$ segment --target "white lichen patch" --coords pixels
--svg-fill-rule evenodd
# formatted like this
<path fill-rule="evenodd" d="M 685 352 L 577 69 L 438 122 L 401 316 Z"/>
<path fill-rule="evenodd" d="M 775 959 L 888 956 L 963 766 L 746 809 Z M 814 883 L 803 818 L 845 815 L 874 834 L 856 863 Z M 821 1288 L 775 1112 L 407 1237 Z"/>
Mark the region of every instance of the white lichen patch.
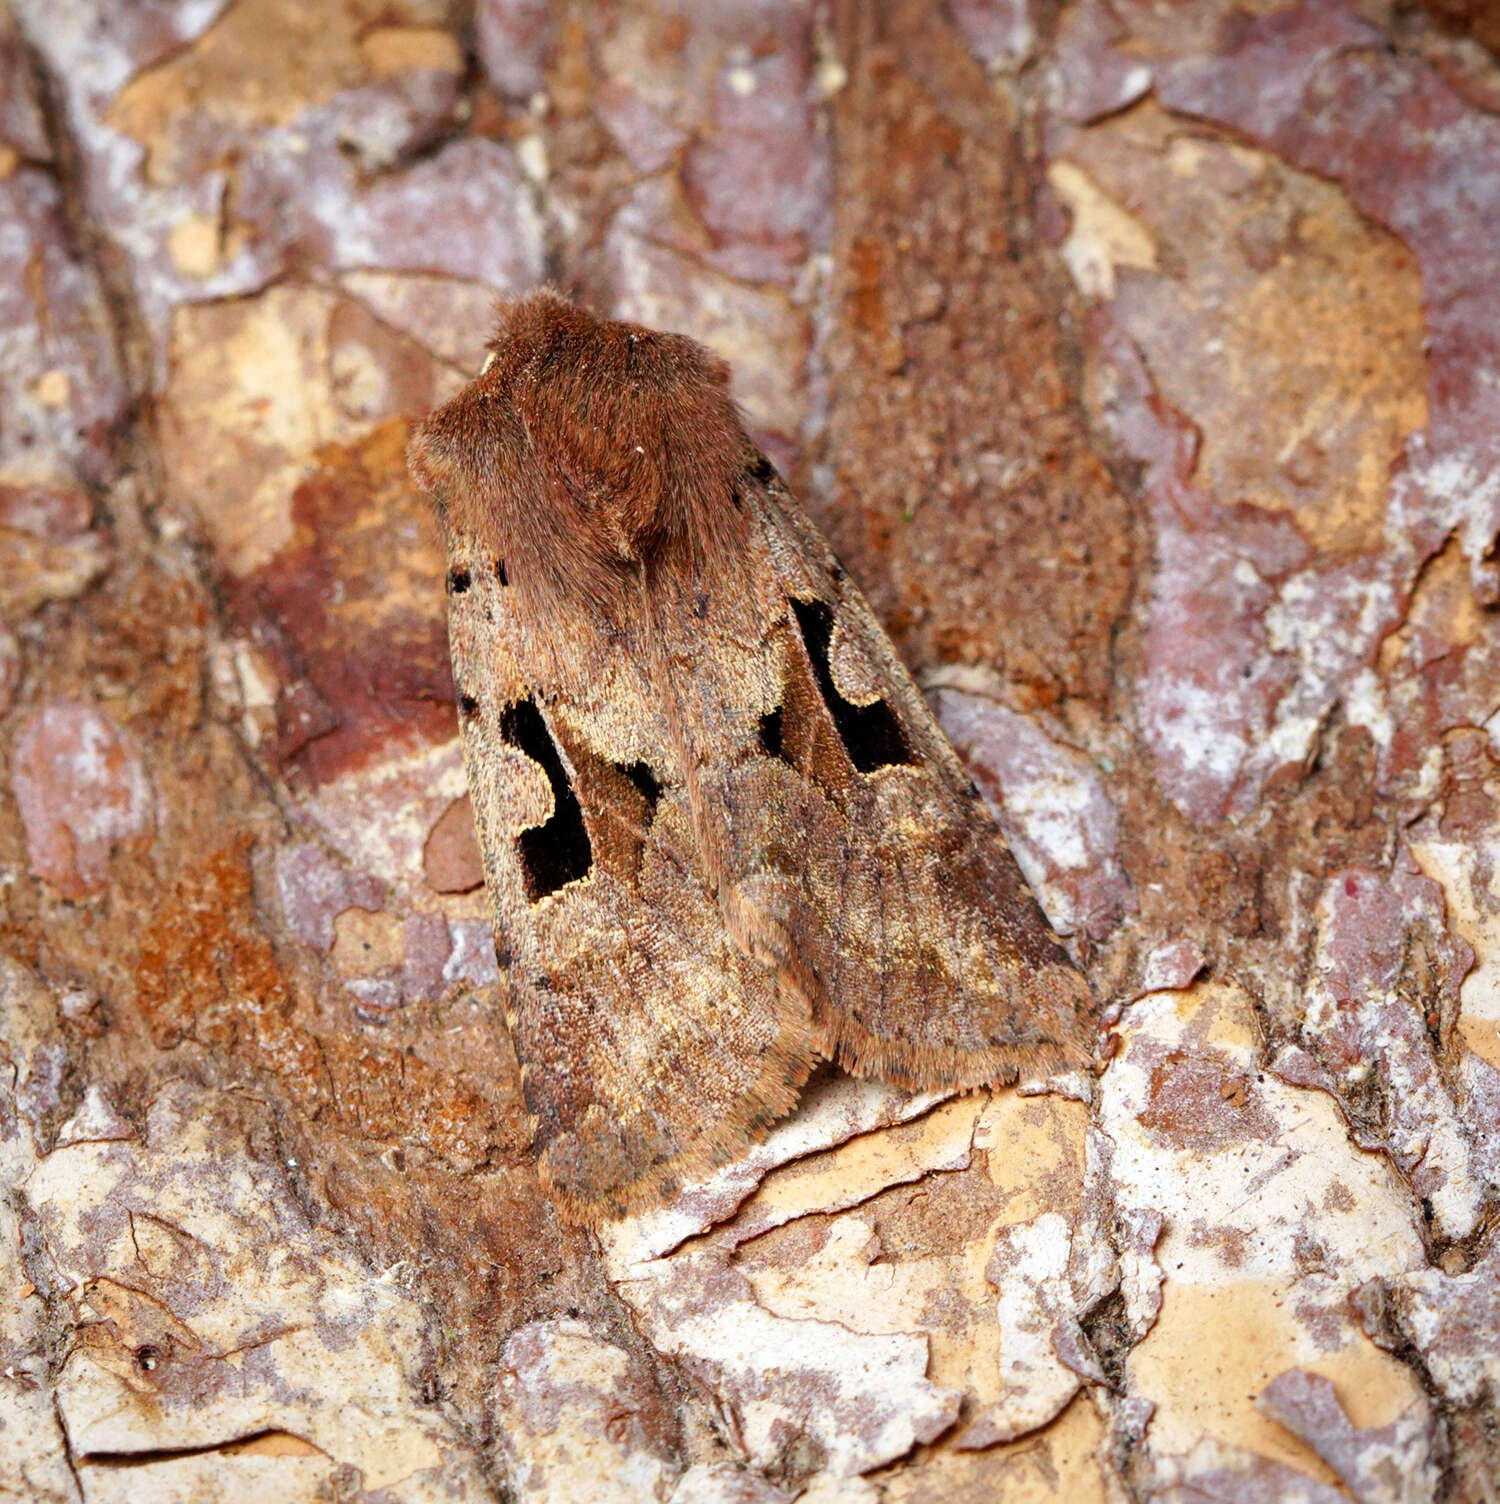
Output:
<path fill-rule="evenodd" d="M 1253 1398 L 1285 1369 L 1303 1367 L 1331 1379 L 1356 1425 L 1386 1424 L 1418 1396 L 1411 1371 L 1374 1347 L 1350 1318 L 1348 1296 L 1365 1281 L 1425 1267 L 1425 1253 L 1408 1194 L 1388 1164 L 1355 1148 L 1330 1097 L 1288 1085 L 1260 1070 L 1254 1013 L 1245 994 L 1230 986 L 1200 983 L 1188 991 L 1150 995 L 1127 1007 L 1120 1027 L 1127 1046 L 1112 1062 L 1100 1090 L 1100 1125 L 1114 1145 L 1110 1171 L 1118 1212 L 1161 1214 L 1162 1232 L 1154 1256 L 1164 1278 L 1160 1316 L 1126 1363 L 1130 1394 L 1155 1406 L 1148 1434 L 1158 1467 L 1186 1454 L 1206 1436 L 1320 1479 L 1332 1480 L 1309 1449 L 1254 1409 Z"/>

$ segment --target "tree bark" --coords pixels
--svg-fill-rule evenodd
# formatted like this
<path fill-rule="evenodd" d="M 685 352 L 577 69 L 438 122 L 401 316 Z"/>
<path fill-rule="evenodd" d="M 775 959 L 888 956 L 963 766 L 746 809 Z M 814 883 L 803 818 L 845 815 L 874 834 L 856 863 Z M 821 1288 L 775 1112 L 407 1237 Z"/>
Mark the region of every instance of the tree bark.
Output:
<path fill-rule="evenodd" d="M 724 1500 L 1491 1500 L 1500 1461 L 1500 901 L 1496 718 L 1500 704 L 1500 71 L 1484 7 L 1291 0 L 1156 7 L 1139 0 L 730 0 L 717 4 L 406 0 L 0 0 L 0 1049 L 0 1491 L 23 1499 Z M 729 359 L 745 417 L 869 595 L 987 797 L 1045 910 L 1107 1007 L 1097 1075 L 931 1099 L 825 1072 L 761 1147 L 665 1208 L 586 1234 L 561 1222 L 538 1188 L 466 806 L 436 531 L 403 466 L 410 425 L 478 370 L 494 301 L 547 280 L 613 314 L 696 335 Z"/>

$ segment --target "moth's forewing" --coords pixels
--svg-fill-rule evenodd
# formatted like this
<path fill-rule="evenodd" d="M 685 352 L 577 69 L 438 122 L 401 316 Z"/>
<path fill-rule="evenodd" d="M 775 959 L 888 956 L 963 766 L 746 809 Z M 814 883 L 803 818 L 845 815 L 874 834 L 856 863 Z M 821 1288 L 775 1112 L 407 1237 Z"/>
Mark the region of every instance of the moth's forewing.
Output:
<path fill-rule="evenodd" d="M 781 757 L 799 777 L 765 791 L 785 804 L 762 821 L 764 831 L 799 830 L 796 852 L 779 857 L 796 872 L 795 900 L 782 922 L 819 985 L 811 999 L 823 1050 L 849 1069 L 924 1088 L 995 1083 L 1087 1062 L 1092 1038 L 1092 997 L 1048 925 L 987 809 L 863 597 L 842 570 L 829 547 L 779 481 L 771 479 L 746 490 L 765 540 L 764 557 L 788 601 L 785 690 L 779 718 Z M 799 780 L 825 796 L 813 802 Z"/>
<path fill-rule="evenodd" d="M 508 1016 L 544 1178 L 574 1220 L 590 1221 L 659 1200 L 676 1184 L 731 1157 L 792 1106 L 814 1059 L 808 1004 L 730 941 L 712 895 L 698 879 L 687 795 L 660 740 L 661 718 L 640 703 L 632 672 L 622 672 L 595 708 L 541 698 L 557 690 L 537 661 L 547 656 L 516 615 L 510 580 L 473 535 L 450 534 L 450 635 L 467 769 L 500 955 L 510 972 L 512 1009 Z"/>

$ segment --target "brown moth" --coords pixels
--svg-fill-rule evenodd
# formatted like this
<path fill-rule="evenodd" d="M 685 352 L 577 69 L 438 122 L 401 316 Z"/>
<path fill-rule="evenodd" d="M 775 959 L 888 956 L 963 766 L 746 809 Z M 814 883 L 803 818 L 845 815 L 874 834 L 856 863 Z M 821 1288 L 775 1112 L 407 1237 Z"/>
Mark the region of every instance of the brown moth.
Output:
<path fill-rule="evenodd" d="M 415 481 L 434 496 L 447 547 L 450 637 L 468 775 L 501 961 L 514 983 L 509 1021 L 544 1180 L 570 1219 L 591 1223 L 663 1199 L 681 1179 L 732 1158 L 791 1108 L 817 1058 L 910 1088 L 968 1088 L 1087 1062 L 1093 1000 L 1057 942 L 984 805 L 864 599 L 739 422 L 723 361 L 689 338 L 601 320 L 548 292 L 504 306 L 482 375 L 420 425 L 409 451 Z"/>

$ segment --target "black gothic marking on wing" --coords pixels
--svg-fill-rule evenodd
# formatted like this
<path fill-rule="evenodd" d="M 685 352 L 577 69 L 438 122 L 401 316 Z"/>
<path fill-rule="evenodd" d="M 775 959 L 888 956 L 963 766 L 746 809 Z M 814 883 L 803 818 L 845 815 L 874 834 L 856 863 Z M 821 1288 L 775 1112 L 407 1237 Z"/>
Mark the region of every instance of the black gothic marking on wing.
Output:
<path fill-rule="evenodd" d="M 829 654 L 833 628 L 833 612 L 825 602 L 794 599 L 790 602 L 820 691 L 851 762 L 857 770 L 865 774 L 887 766 L 910 765 L 915 761 L 896 717 L 885 700 L 876 700 L 867 705 L 855 705 L 844 699 L 833 682 L 829 664 Z"/>
<path fill-rule="evenodd" d="M 622 766 L 621 771 L 626 775 L 645 801 L 647 808 L 647 825 L 653 819 L 662 791 L 662 785 L 648 765 L 641 762 L 636 762 L 627 766 Z"/>
<path fill-rule="evenodd" d="M 592 865 L 592 848 L 583 819 L 581 807 L 563 766 L 559 752 L 534 701 L 529 698 L 506 707 L 501 716 L 500 729 L 503 739 L 537 763 L 545 772 L 553 794 L 554 812 L 542 825 L 524 829 L 517 840 L 530 901 L 534 902 L 587 875 Z"/>
<path fill-rule="evenodd" d="M 787 762 L 791 761 L 784 749 L 783 708 L 779 706 L 760 717 L 758 732 L 759 743 L 764 752 Z"/>

